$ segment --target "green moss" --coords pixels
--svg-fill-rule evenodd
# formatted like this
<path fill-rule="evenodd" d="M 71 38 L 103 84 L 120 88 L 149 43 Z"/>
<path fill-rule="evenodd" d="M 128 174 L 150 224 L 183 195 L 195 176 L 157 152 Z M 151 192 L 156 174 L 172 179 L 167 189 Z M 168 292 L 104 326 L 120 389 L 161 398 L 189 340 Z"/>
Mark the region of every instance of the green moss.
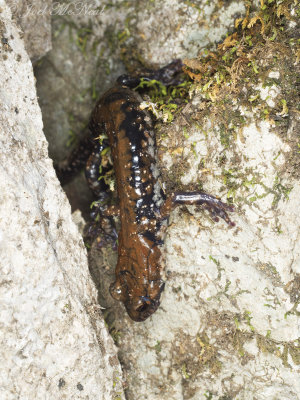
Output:
<path fill-rule="evenodd" d="M 249 311 L 245 311 L 244 313 L 244 317 L 246 321 L 247 324 L 252 332 L 256 331 L 255 330 L 254 326 L 251 323 L 251 319 L 254 317 L 251 317 L 251 312 Z"/>
<path fill-rule="evenodd" d="M 161 346 L 161 342 L 159 341 L 157 341 L 156 346 L 155 344 L 154 348 L 156 352 L 156 353 L 160 353 L 162 349 Z"/>
<path fill-rule="evenodd" d="M 188 375 L 186 364 L 183 364 L 181 368 L 182 375 L 184 379 L 189 379 L 190 377 L 189 373 Z"/>
<path fill-rule="evenodd" d="M 202 1 L 196 1 L 198 0 L 192 1 L 188 0 L 184 0 L 183 3 L 197 11 L 201 14 L 203 13 L 203 5 Z"/>
<path fill-rule="evenodd" d="M 252 317 L 250 310 L 243 313 L 234 314 L 228 311 L 224 312 L 211 311 L 207 311 L 202 319 L 202 331 L 198 332 L 194 340 L 190 336 L 182 334 L 175 341 L 180 343 L 175 345 L 173 363 L 179 363 L 178 367 L 184 378 L 193 380 L 199 378 L 199 376 L 207 376 L 208 370 L 211 375 L 216 377 L 222 370 L 223 366 L 221 361 L 220 350 L 223 352 L 225 347 L 229 354 L 238 358 L 241 365 L 247 364 L 250 360 L 254 360 L 255 356 L 247 352 L 245 348 L 247 343 L 255 341 L 259 351 L 270 354 L 281 359 L 283 364 L 288 368 L 292 368 L 288 361 L 290 356 L 294 363 L 298 365 L 300 360 L 300 352 L 299 341 L 293 342 L 283 342 L 272 339 L 270 330 L 263 336 L 257 332 L 251 322 Z M 224 394 L 224 396 L 236 398 L 229 392 Z M 212 398 L 210 392 L 206 392 L 206 398 Z M 211 339 L 206 332 L 213 332 L 213 336 Z M 184 364 L 182 361 L 182 354 L 185 354 Z"/>
<path fill-rule="evenodd" d="M 185 81 L 175 86 L 171 86 L 167 87 L 159 81 L 155 80 L 150 80 L 150 81 L 142 79 L 140 83 L 135 89 L 147 89 L 147 95 L 149 96 L 152 103 L 155 103 L 155 117 L 160 119 L 164 122 L 168 123 L 172 122 L 175 116 L 179 114 L 183 106 L 186 104 L 190 86 L 192 84 L 188 81 Z M 153 112 L 153 106 L 149 104 L 148 109 Z M 181 101 L 181 106 L 178 105 L 178 101 Z"/>
<path fill-rule="evenodd" d="M 287 319 L 289 315 L 295 315 L 299 317 L 300 316 L 300 312 L 297 310 L 298 306 L 300 303 L 300 299 L 298 299 L 294 304 L 292 308 L 288 311 L 285 313 L 284 318 Z"/>
<path fill-rule="evenodd" d="M 209 259 L 214 262 L 217 266 L 218 268 L 220 265 L 220 261 L 216 260 L 215 258 L 210 255 L 209 254 Z"/>
<path fill-rule="evenodd" d="M 120 340 L 120 339 L 123 335 L 122 331 L 118 330 L 116 327 L 112 326 L 110 327 L 109 328 L 109 332 L 116 345 L 118 345 L 118 344 Z"/>
<path fill-rule="evenodd" d="M 77 30 L 76 43 L 76 44 L 82 53 L 84 57 L 86 60 L 88 59 L 87 46 L 88 43 L 91 39 L 93 32 L 90 26 L 86 28 L 81 28 Z"/>
<path fill-rule="evenodd" d="M 68 139 L 66 145 L 67 147 L 71 147 L 75 146 L 78 142 L 78 137 L 76 133 L 71 129 L 69 129 L 68 134 Z"/>
<path fill-rule="evenodd" d="M 218 354 L 217 349 L 214 345 L 210 344 L 208 336 L 204 333 L 200 334 L 202 335 L 197 335 L 196 339 L 198 344 L 200 347 L 199 360 L 202 365 L 207 365 L 207 366 L 210 370 L 212 374 L 217 375 L 220 371 L 222 367 L 222 364 L 218 358 L 219 358 Z"/>
<path fill-rule="evenodd" d="M 130 26 L 133 20 L 133 18 L 132 16 L 128 16 L 125 20 L 125 21 L 123 29 L 119 30 L 117 33 L 117 37 L 119 45 L 120 46 L 121 46 L 130 38 L 131 34 L 131 28 Z"/>
<path fill-rule="evenodd" d="M 291 346 L 291 344 L 288 348 L 289 353 L 295 365 L 300 365 L 300 343 L 298 340 L 296 344 Z"/>
<path fill-rule="evenodd" d="M 225 39 L 218 47 L 216 51 L 201 55 L 198 59 L 186 61 L 186 71 L 196 83 L 195 90 L 202 92 L 213 107 L 210 118 L 214 125 L 220 127 L 220 142 L 227 149 L 236 137 L 237 130 L 248 122 L 246 116 L 238 125 L 234 122 L 231 128 L 226 125 L 232 120 L 233 109 L 232 105 L 236 102 L 255 112 L 259 112 L 262 119 L 272 119 L 274 110 L 267 106 L 266 101 L 261 99 L 258 91 L 253 89 L 255 85 L 262 81 L 263 87 L 274 84 L 282 86 L 282 79 L 278 80 L 269 78 L 268 74 L 273 65 L 277 69 L 282 69 L 281 64 L 286 65 L 290 62 L 286 55 L 296 50 L 288 47 L 285 38 L 285 29 L 289 21 L 294 18 L 289 11 L 292 1 L 280 2 L 261 2 L 261 7 L 253 14 L 249 13 L 253 3 L 246 3 L 247 12 L 245 17 L 236 21 L 236 31 Z M 288 115 L 290 98 L 281 98 L 281 115 Z M 270 55 L 276 56 L 274 63 L 270 62 Z M 287 73 L 284 78 L 286 80 L 290 79 L 291 74 Z M 248 99 L 242 97 L 248 92 Z M 268 60 L 265 64 L 263 59 Z M 299 103 L 294 100 L 294 104 Z"/>
<path fill-rule="evenodd" d="M 277 206 L 279 202 L 281 199 L 286 200 L 290 199 L 289 198 L 289 194 L 293 188 L 292 186 L 288 185 L 283 185 L 282 182 L 281 178 L 278 176 L 276 176 L 275 179 L 272 189 L 272 192 L 274 196 L 273 202 L 273 206 Z"/>

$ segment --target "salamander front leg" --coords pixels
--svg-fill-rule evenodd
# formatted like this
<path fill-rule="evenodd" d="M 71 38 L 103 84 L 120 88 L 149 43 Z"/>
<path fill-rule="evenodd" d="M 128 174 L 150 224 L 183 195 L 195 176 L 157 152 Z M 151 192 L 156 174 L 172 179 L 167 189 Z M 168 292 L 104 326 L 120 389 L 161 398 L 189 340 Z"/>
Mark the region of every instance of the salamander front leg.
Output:
<path fill-rule="evenodd" d="M 160 209 L 160 213 L 162 218 L 166 218 L 175 207 L 182 204 L 189 205 L 204 205 L 204 208 L 208 210 L 210 214 L 214 221 L 218 222 L 221 217 L 227 224 L 231 226 L 235 226 L 235 223 L 231 221 L 227 213 L 228 212 L 234 212 L 234 207 L 228 204 L 224 203 L 219 199 L 214 196 L 208 194 L 203 192 L 196 192 L 176 192 L 171 195 Z"/>
<path fill-rule="evenodd" d="M 138 76 L 133 76 L 125 74 L 120 76 L 117 81 L 120 85 L 129 87 L 130 88 L 134 88 L 139 85 L 142 79 L 146 81 L 150 81 L 155 80 L 159 81 L 166 86 L 177 85 L 181 83 L 180 77 L 178 80 L 178 76 L 182 71 L 183 64 L 181 59 L 176 59 L 167 65 L 159 69 L 155 70 L 149 70 L 145 71 Z"/>

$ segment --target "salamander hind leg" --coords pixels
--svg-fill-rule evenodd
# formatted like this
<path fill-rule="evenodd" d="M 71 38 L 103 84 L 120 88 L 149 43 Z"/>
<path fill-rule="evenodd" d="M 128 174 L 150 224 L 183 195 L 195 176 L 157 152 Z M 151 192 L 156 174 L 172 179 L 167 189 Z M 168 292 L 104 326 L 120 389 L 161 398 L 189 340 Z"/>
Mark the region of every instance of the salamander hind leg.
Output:
<path fill-rule="evenodd" d="M 71 153 L 67 159 L 61 162 L 55 166 L 56 173 L 61 184 L 64 185 L 71 181 L 78 172 L 83 169 L 92 151 L 94 145 L 89 137 L 85 137 L 79 144 Z"/>
<path fill-rule="evenodd" d="M 105 140 L 101 145 L 98 141 L 95 145 L 86 163 L 85 170 L 85 175 L 89 186 L 91 190 L 95 195 L 97 197 L 101 196 L 101 193 L 108 191 L 109 187 L 104 180 L 104 176 L 113 168 L 106 166 L 102 166 L 103 156 L 102 158 L 103 153 L 108 147 L 108 143 Z"/>
<path fill-rule="evenodd" d="M 87 227 L 85 234 L 85 240 L 91 245 L 92 242 L 96 241 L 99 248 L 110 244 L 115 251 L 117 247 L 118 234 L 113 216 L 119 216 L 119 207 L 114 205 L 106 205 L 105 203 L 107 202 L 108 196 L 102 196 L 102 198 L 97 201 L 93 203 L 92 208 L 91 216 L 93 221 Z"/>
<path fill-rule="evenodd" d="M 93 222 L 90 223 L 85 233 L 85 238 L 90 242 L 97 241 L 100 248 L 101 247 L 109 243 L 113 245 L 116 249 L 117 243 L 117 233 L 113 217 L 119 215 L 119 208 L 115 205 L 109 205 L 111 198 L 108 185 L 104 180 L 104 176 L 112 171 L 111 165 L 105 166 L 102 165 L 103 161 L 103 154 L 109 146 L 106 140 L 101 143 L 97 142 L 86 164 L 85 173 L 88 184 L 91 190 L 98 199 L 91 204 L 91 217 Z"/>
<path fill-rule="evenodd" d="M 211 216 L 215 222 L 218 222 L 221 217 L 227 224 L 231 226 L 235 226 L 235 223 L 231 221 L 230 217 L 228 216 L 228 212 L 234 212 L 235 208 L 231 205 L 224 203 L 219 199 L 214 196 L 208 194 L 204 192 L 194 191 L 196 192 L 176 192 L 171 195 L 160 209 L 160 213 L 162 218 L 166 218 L 169 214 L 176 206 L 184 204 L 187 205 L 204 205 L 204 208 L 209 211 Z"/>

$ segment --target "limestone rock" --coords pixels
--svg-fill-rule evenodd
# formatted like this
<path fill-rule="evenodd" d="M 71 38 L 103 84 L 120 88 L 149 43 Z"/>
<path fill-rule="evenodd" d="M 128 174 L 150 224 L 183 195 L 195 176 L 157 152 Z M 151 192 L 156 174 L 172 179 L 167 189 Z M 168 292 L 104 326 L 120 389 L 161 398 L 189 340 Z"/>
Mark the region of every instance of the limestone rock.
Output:
<path fill-rule="evenodd" d="M 41 0 L 34 1 L 30 0 L 8 0 L 7 3 L 10 7 L 15 20 L 22 30 L 26 49 L 32 61 L 36 61 L 47 53 L 51 48 L 51 15 L 53 11 L 52 8 L 52 0 L 43 1 Z"/>
<path fill-rule="evenodd" d="M 207 69 L 207 82 L 192 88 L 186 109 L 169 125 L 163 126 L 158 133 L 162 173 L 167 189 L 196 190 L 201 182 L 206 192 L 233 200 L 237 209 L 232 218 L 237 225 L 231 229 L 222 221 L 215 225 L 204 211 L 193 207 L 183 207 L 172 213 L 164 250 L 166 257 L 166 285 L 158 311 L 144 323 L 136 323 L 130 320 L 121 304 L 111 298 L 108 288 L 114 277 L 116 253 L 113 249 L 92 247 L 90 267 L 99 291 L 99 302 L 105 309 L 104 313 L 112 335 L 117 342 L 127 384 L 127 399 L 180 400 L 184 399 L 201 400 L 263 400 L 276 399 L 293 400 L 299 398 L 299 253 L 299 135 L 299 112 L 296 108 L 297 74 L 296 32 L 292 22 L 276 28 L 266 39 L 266 46 L 253 48 L 254 35 L 244 35 L 242 49 L 237 39 L 229 37 L 224 47 L 229 49 L 225 59 L 229 61 L 222 70 L 216 63 Z M 41 95 L 49 133 L 80 132 L 88 121 L 96 86 L 99 95 L 112 84 L 120 68 L 119 50 L 128 72 L 134 72 L 140 61 L 149 66 L 162 65 L 179 56 L 189 59 L 203 53 L 195 62 L 201 63 L 210 56 L 207 47 L 214 52 L 221 38 L 234 29 L 234 19 L 245 13 L 245 2 L 163 1 L 114 2 L 89 26 L 86 19 L 74 28 L 74 19 L 68 19 L 66 26 L 57 23 L 57 46 L 39 71 Z M 261 12 L 268 12 L 268 7 L 279 6 L 277 15 L 288 15 L 282 3 L 265 2 Z M 259 36 L 264 18 L 244 22 L 244 27 L 254 25 Z M 60 158 L 66 147 L 56 151 L 53 144 L 53 156 Z M 275 40 L 282 31 L 287 35 L 281 43 Z M 238 46 L 240 52 L 234 65 L 229 60 L 235 57 Z M 43 84 L 51 74 L 54 84 Z M 249 73 L 237 84 L 239 78 L 246 69 Z M 68 44 L 67 32 L 72 32 L 73 40 Z M 87 84 L 90 78 L 96 85 Z M 262 34 L 259 41 L 264 42 L 265 38 Z M 237 83 L 231 92 L 226 91 Z"/>
<path fill-rule="evenodd" d="M 105 327 L 100 308 L 96 301 L 96 291 L 89 275 L 85 246 L 71 217 L 70 206 L 55 175 L 52 162 L 48 157 L 47 143 L 43 134 L 42 116 L 37 101 L 32 66 L 16 27 L 12 21 L 9 8 L 1 1 L 0 25 L 2 37 L 9 39 L 1 44 L 0 73 L 1 77 L 0 104 L 0 118 L 1 134 L 0 157 L 1 161 L 0 184 L 1 199 L 0 218 L 1 279 L 0 290 L 1 307 L 0 316 L 1 337 L 0 396 L 2 400 L 19 399 L 108 399 L 123 398 L 121 371 L 112 340 Z"/>

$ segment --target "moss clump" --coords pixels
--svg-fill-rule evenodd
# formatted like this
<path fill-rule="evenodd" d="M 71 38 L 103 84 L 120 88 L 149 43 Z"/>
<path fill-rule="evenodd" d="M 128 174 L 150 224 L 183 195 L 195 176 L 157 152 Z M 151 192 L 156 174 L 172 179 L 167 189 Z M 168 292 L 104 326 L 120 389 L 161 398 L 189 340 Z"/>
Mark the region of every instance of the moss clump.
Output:
<path fill-rule="evenodd" d="M 152 104 L 148 103 L 148 109 L 154 113 L 157 118 L 169 123 L 173 121 L 175 115 L 178 115 L 184 105 L 189 101 L 187 100 L 191 84 L 192 83 L 187 80 L 177 85 L 167 87 L 160 82 L 156 80 L 152 80 L 148 81 L 142 79 L 140 83 L 136 89 L 141 89 L 139 90 L 147 89 L 147 95 L 150 99 Z"/>
<path fill-rule="evenodd" d="M 286 0 L 282 2 L 270 0 L 266 3 L 262 0 L 260 9 L 254 13 L 251 12 L 252 8 L 252 2 L 246 2 L 247 12 L 244 18 L 237 19 L 235 25 L 236 31 L 227 37 L 218 47 L 216 51 L 210 51 L 204 50 L 197 59 L 185 60 L 185 71 L 197 84 L 194 88 L 200 89 L 206 95 L 207 99 L 214 101 L 228 98 L 229 93 L 231 95 L 237 94 L 238 85 L 242 83 L 250 84 L 255 77 L 260 74 L 262 65 L 262 60 L 260 56 L 269 52 L 277 63 L 278 52 L 283 53 L 287 51 L 286 43 L 287 37 L 286 30 L 290 21 L 295 20 L 291 13 L 292 0 Z M 289 41 L 295 60 L 299 55 L 299 47 L 295 44 L 296 37 Z M 266 79 L 265 84 L 270 84 L 270 79 Z"/>
<path fill-rule="evenodd" d="M 255 9 L 252 2 L 246 2 L 246 16 L 237 20 L 235 24 L 235 31 L 224 39 L 214 51 L 203 50 L 196 59 L 184 60 L 185 66 L 184 70 L 193 81 L 190 87 L 190 94 L 196 100 L 195 105 L 191 104 L 184 109 L 184 114 L 178 117 L 171 129 L 163 128 L 163 134 L 169 138 L 166 150 L 172 156 L 177 155 L 176 147 L 186 149 L 186 143 L 191 131 L 191 126 L 199 124 L 199 138 L 203 139 L 203 128 L 209 136 L 216 134 L 220 145 L 220 155 L 213 160 L 222 169 L 223 189 L 227 191 L 229 197 L 236 203 L 240 200 L 246 201 L 249 205 L 266 196 L 273 196 L 273 207 L 277 207 L 280 200 L 287 200 L 292 187 L 284 182 L 283 173 L 289 172 L 291 176 L 300 177 L 300 161 L 299 152 L 300 144 L 299 131 L 290 120 L 295 115 L 299 115 L 299 74 L 295 65 L 300 58 L 300 44 L 296 25 L 298 8 L 291 0 L 282 1 L 268 0 L 261 0 L 259 9 Z M 293 149 L 289 154 L 284 154 L 286 164 L 280 167 L 276 166 L 277 176 L 272 184 L 268 182 L 266 186 L 264 177 L 254 168 L 240 168 L 245 155 L 236 151 L 236 140 L 244 141 L 243 133 L 245 127 L 255 123 L 260 130 L 261 121 L 266 121 L 271 130 Z M 177 156 L 173 163 L 177 165 L 172 170 L 176 184 L 180 186 L 182 176 L 189 173 L 190 163 L 185 161 L 182 156 L 179 160 Z M 199 171 L 205 180 L 204 173 L 210 173 L 205 166 L 210 166 L 211 157 L 209 153 L 199 164 Z M 175 135 L 180 129 L 182 133 L 182 139 Z M 185 151 L 185 158 L 189 159 L 190 155 Z M 190 130 L 188 136 L 184 129 Z"/>
<path fill-rule="evenodd" d="M 220 140 L 225 149 L 229 147 L 231 142 L 240 134 L 242 127 L 249 123 L 249 117 L 241 115 L 240 108 L 242 107 L 257 116 L 257 120 L 268 120 L 272 126 L 276 126 L 276 132 L 285 133 L 288 125 L 288 117 L 291 111 L 300 106 L 297 80 L 299 85 L 299 74 L 293 72 L 290 65 L 295 65 L 300 57 L 300 44 L 297 38 L 297 29 L 290 29 L 290 24 L 297 21 L 297 9 L 293 9 L 293 0 L 278 1 L 272 0 L 265 1 L 261 0 L 259 9 L 255 11 L 252 2 L 246 2 L 246 16 L 237 20 L 235 24 L 235 32 L 228 36 L 220 43 L 215 51 L 202 51 L 196 59 L 184 60 L 185 66 L 184 70 L 194 82 L 192 88 L 194 92 L 201 93 L 204 100 L 204 105 L 199 119 L 209 115 L 211 123 L 220 127 Z M 264 88 L 273 86 L 280 89 L 275 101 L 274 107 L 269 107 L 268 98 L 262 99 L 258 89 L 260 85 Z M 269 76 L 270 71 L 280 71 L 279 78 L 274 78 Z"/>

